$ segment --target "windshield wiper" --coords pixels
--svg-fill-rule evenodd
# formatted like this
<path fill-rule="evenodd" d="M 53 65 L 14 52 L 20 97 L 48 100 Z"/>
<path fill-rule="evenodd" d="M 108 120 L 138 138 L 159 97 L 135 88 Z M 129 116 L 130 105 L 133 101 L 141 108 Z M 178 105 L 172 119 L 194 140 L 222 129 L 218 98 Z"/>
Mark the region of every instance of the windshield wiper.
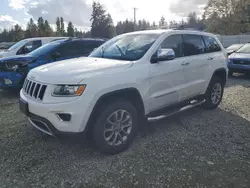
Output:
<path fill-rule="evenodd" d="M 100 48 L 102 49 L 102 57 L 101 55 L 102 59 L 104 56 L 105 50 L 104 52 L 104 47 Z"/>
<path fill-rule="evenodd" d="M 124 56 L 126 55 L 122 52 L 122 51 L 120 47 L 117 45 L 116 46 L 123 57 Z"/>

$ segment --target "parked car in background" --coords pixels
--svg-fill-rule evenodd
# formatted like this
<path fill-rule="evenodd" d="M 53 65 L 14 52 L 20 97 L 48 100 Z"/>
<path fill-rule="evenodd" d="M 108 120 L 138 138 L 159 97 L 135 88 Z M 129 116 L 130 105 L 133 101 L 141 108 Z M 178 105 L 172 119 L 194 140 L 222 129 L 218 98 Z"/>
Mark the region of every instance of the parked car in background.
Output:
<path fill-rule="evenodd" d="M 233 75 L 233 73 L 245 73 L 250 74 L 250 43 L 246 43 L 248 44 L 245 44 L 240 48 L 229 56 L 228 59 L 228 63 L 229 75 Z"/>
<path fill-rule="evenodd" d="M 230 46 L 226 48 L 226 52 L 227 50 L 228 55 L 230 55 L 234 52 L 236 51 L 244 45 L 245 44 L 232 44 L 234 45 L 230 45 Z"/>
<path fill-rule="evenodd" d="M 102 39 L 80 38 L 70 38 L 68 39 L 58 40 L 47 44 L 37 49 L 26 55 L 22 55 L 0 59 L 0 89 L 12 89 L 21 88 L 24 80 L 29 71 L 30 70 L 41 65 L 70 58 L 74 58 L 82 56 L 88 56 L 90 52 L 91 52 L 105 42 L 106 40 Z"/>
<path fill-rule="evenodd" d="M 50 42 L 56 40 L 65 39 L 68 37 L 41 37 L 39 38 L 30 38 L 22 40 L 16 43 L 6 50 L 1 52 L 0 53 L 0 58 L 8 57 L 18 55 L 23 55 L 29 53 L 42 46 Z"/>
<path fill-rule="evenodd" d="M 199 105 L 207 109 L 214 109 L 220 104 L 227 78 L 227 53 L 215 35 L 203 32 L 186 30 L 153 30 L 134 32 L 120 35 L 110 40 L 91 53 L 89 57 L 62 61 L 53 64 L 40 66 L 30 71 L 20 92 L 20 109 L 27 116 L 32 125 L 44 133 L 55 136 L 59 133 L 80 133 L 85 131 L 92 139 L 97 148 L 106 153 L 118 153 L 127 148 L 133 141 L 140 125 L 144 125 L 147 118 L 164 114 L 169 115 Z"/>

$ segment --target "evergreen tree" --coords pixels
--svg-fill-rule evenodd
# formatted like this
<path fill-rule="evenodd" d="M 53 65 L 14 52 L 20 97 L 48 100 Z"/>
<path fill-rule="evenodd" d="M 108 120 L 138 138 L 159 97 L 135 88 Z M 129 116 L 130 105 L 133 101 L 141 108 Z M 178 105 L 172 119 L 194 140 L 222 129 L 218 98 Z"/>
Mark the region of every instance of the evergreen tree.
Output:
<path fill-rule="evenodd" d="M 69 22 L 68 24 L 67 31 L 67 36 L 73 37 L 75 34 L 74 30 L 75 32 L 74 27 L 72 23 L 73 22 Z"/>
<path fill-rule="evenodd" d="M 53 31 L 48 21 L 46 20 L 45 19 L 44 28 L 44 33 L 46 37 L 52 36 L 53 35 Z"/>
<path fill-rule="evenodd" d="M 45 32 L 44 21 L 42 17 L 40 17 L 39 16 L 37 25 L 38 31 L 38 35 L 39 37 L 43 37 L 45 34 Z"/>
<path fill-rule="evenodd" d="M 61 36 L 61 24 L 60 19 L 61 18 L 57 17 L 56 22 L 56 34 L 57 36 Z"/>
<path fill-rule="evenodd" d="M 92 21 L 91 28 L 91 33 L 92 37 L 98 37 L 111 38 L 114 34 L 114 30 L 113 21 L 110 14 L 106 14 L 106 11 L 102 5 L 98 2 L 96 2 L 94 1 L 92 5 L 93 10 L 90 21 Z"/>
<path fill-rule="evenodd" d="M 36 37 L 37 35 L 37 27 L 32 18 L 31 18 L 29 22 L 27 23 L 27 27 L 25 33 L 25 37 L 27 38 Z"/>
<path fill-rule="evenodd" d="M 65 35 L 65 31 L 64 20 L 62 16 L 60 19 L 60 26 L 61 24 L 60 30 L 61 36 L 64 36 Z"/>

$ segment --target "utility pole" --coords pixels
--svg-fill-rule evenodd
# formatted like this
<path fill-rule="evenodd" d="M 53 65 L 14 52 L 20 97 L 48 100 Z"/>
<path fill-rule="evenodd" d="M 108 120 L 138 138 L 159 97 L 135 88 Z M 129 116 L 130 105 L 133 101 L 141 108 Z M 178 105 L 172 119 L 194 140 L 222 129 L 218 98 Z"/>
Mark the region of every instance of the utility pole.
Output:
<path fill-rule="evenodd" d="M 136 29 L 136 12 L 138 9 L 137 8 L 133 8 L 134 10 L 134 32 Z"/>

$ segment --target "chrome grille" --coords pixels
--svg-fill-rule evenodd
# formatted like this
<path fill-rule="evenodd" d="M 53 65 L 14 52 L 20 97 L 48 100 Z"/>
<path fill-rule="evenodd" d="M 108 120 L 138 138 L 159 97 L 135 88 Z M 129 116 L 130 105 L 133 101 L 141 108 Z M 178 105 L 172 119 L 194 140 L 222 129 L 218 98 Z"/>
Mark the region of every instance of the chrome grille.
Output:
<path fill-rule="evenodd" d="M 31 97 L 34 97 L 32 98 L 43 100 L 44 95 L 47 87 L 47 85 L 42 85 L 44 84 L 37 83 L 28 79 L 26 79 L 24 83 L 23 88 L 24 92 Z"/>

